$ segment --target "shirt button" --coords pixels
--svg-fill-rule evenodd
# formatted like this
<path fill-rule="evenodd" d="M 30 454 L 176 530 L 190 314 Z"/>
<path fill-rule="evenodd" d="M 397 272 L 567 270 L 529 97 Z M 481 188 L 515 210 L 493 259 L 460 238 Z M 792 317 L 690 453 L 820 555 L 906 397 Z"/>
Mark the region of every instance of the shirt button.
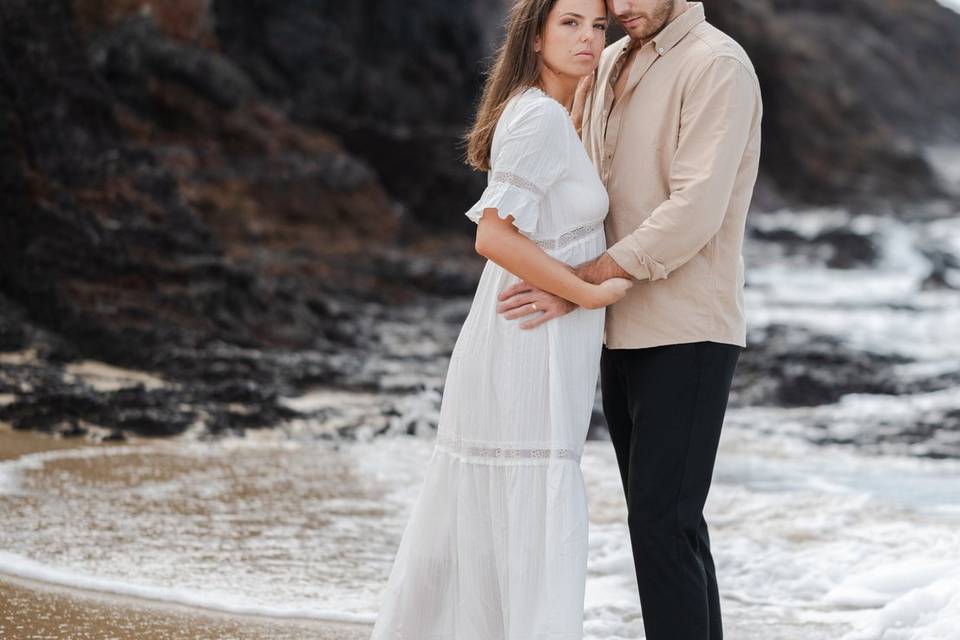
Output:
<path fill-rule="evenodd" d="M 658 50 L 658 52 L 662 55 L 664 53 L 665 49 L 662 47 L 661 46 Z"/>

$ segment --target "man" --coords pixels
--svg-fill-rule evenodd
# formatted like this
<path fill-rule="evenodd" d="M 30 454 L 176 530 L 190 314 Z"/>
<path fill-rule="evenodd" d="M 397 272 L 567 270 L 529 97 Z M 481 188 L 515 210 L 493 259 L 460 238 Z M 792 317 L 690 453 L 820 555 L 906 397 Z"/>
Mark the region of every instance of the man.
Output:
<path fill-rule="evenodd" d="M 709 489 L 732 377 L 745 340 L 742 246 L 746 216 L 758 170 L 762 106 L 757 78 L 746 53 L 735 41 L 706 22 L 703 5 L 679 0 L 607 0 L 608 8 L 629 35 L 606 48 L 584 109 L 582 137 L 608 191 L 611 205 L 605 224 L 608 250 L 598 258 L 575 269 L 583 279 L 596 283 L 612 277 L 633 277 L 635 284 L 624 299 L 607 308 L 600 376 L 603 407 L 620 470 L 628 509 L 628 522 L 647 640 L 722 640 L 719 593 L 703 509 Z M 571 303 L 522 282 L 502 292 L 498 311 L 513 320 L 537 310 L 541 315 L 520 325 L 530 329 L 574 309 Z"/>

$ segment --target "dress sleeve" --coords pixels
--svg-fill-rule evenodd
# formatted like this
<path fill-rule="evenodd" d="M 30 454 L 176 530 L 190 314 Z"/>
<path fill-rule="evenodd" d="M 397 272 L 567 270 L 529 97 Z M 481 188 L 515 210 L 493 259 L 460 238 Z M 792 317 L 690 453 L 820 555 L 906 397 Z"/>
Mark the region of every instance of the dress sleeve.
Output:
<path fill-rule="evenodd" d="M 485 208 L 496 208 L 501 219 L 513 214 L 515 227 L 528 234 L 535 230 L 540 213 L 542 201 L 547 191 L 563 174 L 569 161 L 568 136 L 564 128 L 570 126 L 569 115 L 560 104 L 547 97 L 536 97 L 518 105 L 509 122 L 500 122 L 497 127 L 507 124 L 496 154 L 491 160 L 491 173 L 487 187 L 478 200 L 464 215 L 477 224 Z"/>

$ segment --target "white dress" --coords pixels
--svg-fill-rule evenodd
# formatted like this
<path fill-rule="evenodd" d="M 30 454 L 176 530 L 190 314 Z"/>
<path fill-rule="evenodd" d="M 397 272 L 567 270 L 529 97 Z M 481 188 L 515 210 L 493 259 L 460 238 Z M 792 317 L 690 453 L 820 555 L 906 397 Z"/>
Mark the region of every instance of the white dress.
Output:
<path fill-rule="evenodd" d="M 382 600 L 371 640 L 581 640 L 588 538 L 588 510 L 580 459 L 594 403 L 605 311 L 579 308 L 532 330 L 518 327 L 533 316 L 509 321 L 496 312 L 498 294 L 519 279 L 492 261 L 487 261 L 469 312 L 453 350 L 442 397 L 437 438 L 421 490 L 405 528 Z M 495 127 L 487 189 L 466 215 L 476 223 L 485 207 L 497 207 L 500 216 L 514 215 L 517 228 L 557 259 L 574 266 L 600 255 L 606 247 L 603 223 L 608 207 L 607 194 L 562 105 L 538 89 L 530 88 L 511 99 Z"/>

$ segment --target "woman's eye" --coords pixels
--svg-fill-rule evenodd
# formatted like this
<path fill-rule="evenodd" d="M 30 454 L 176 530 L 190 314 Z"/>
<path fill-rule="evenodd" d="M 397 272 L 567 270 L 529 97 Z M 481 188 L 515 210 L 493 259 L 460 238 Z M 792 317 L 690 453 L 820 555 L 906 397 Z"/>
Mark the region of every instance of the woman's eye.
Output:
<path fill-rule="evenodd" d="M 602 31 L 606 31 L 607 27 L 607 26 L 602 24 L 598 24 L 594 27 Z"/>
<path fill-rule="evenodd" d="M 564 22 L 561 24 L 576 26 L 577 22 L 574 20 L 568 20 Z"/>

